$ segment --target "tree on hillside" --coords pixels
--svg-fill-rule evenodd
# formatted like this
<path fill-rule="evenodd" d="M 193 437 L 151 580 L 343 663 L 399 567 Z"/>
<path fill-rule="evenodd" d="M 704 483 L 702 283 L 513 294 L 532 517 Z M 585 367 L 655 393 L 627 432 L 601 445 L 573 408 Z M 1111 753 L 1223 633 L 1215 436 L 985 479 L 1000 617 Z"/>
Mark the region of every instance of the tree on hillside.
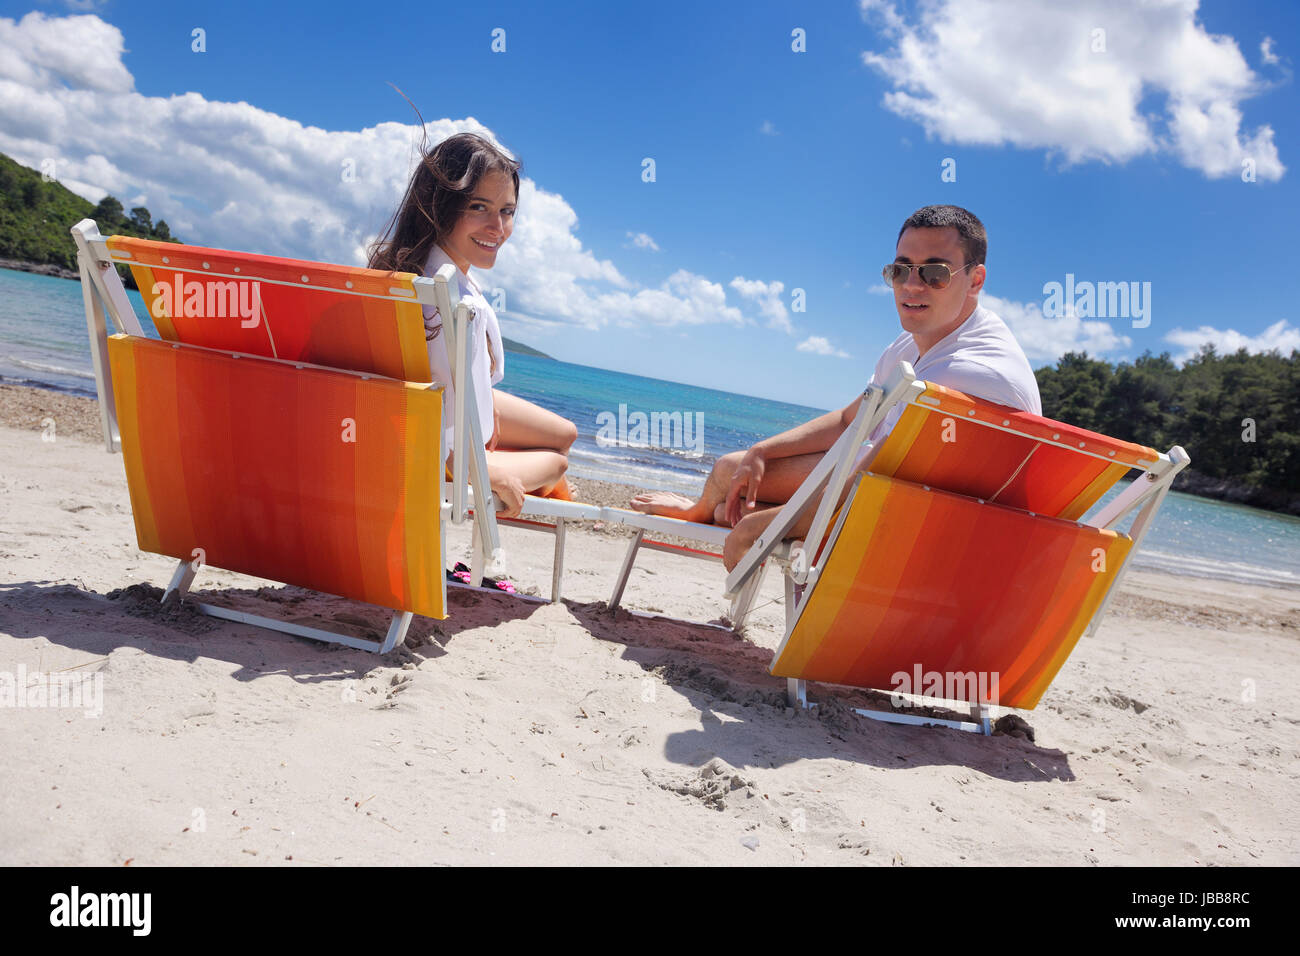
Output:
<path fill-rule="evenodd" d="M 1156 357 L 1147 352 L 1132 363 L 1120 363 L 1099 406 L 1100 431 L 1111 435 L 1143 436 L 1142 441 L 1153 446 L 1164 447 L 1173 395 L 1173 384 L 1177 370 L 1168 353 Z"/>
<path fill-rule="evenodd" d="M 1086 429 L 1097 431 L 1104 430 L 1100 412 L 1102 400 L 1113 375 L 1113 369 L 1108 362 L 1089 358 L 1086 353 L 1068 352 L 1058 362 L 1056 368 L 1044 367 L 1036 373 L 1045 414 Z"/>
<path fill-rule="evenodd" d="M 124 209 L 120 201 L 111 195 L 106 195 L 95 207 L 90 217 L 98 223 L 103 232 L 125 221 Z"/>

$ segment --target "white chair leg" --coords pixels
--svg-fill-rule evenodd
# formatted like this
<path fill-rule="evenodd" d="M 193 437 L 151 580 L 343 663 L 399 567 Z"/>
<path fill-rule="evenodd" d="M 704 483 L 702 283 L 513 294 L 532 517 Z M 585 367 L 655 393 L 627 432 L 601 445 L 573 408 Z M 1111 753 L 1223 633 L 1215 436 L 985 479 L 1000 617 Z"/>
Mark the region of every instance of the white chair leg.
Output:
<path fill-rule="evenodd" d="M 487 557 L 484 550 L 481 535 L 476 532 L 473 536 L 473 542 L 470 565 L 471 569 L 471 586 L 477 587 L 485 576 Z M 476 512 L 474 519 L 475 525 L 480 519 Z"/>
<path fill-rule="evenodd" d="M 170 582 L 161 600 L 165 604 L 174 593 L 181 599 L 185 596 L 197 572 L 192 561 L 184 559 L 179 559 Z"/>
<path fill-rule="evenodd" d="M 787 698 L 790 705 L 800 709 L 807 709 L 809 705 L 807 698 L 807 686 L 805 680 L 793 678 L 787 678 Z"/>
<path fill-rule="evenodd" d="M 554 531 L 555 539 L 553 565 L 551 603 L 559 603 L 561 599 L 562 580 L 565 552 L 565 539 L 566 527 L 564 518 L 557 518 Z"/>
<path fill-rule="evenodd" d="M 733 630 L 738 631 L 742 628 L 745 620 L 757 596 L 762 580 L 767 568 L 767 563 L 763 562 L 752 574 L 749 579 L 736 596 L 732 604 L 730 615 Z"/>
<path fill-rule="evenodd" d="M 786 635 L 792 631 L 798 610 L 797 604 L 802 592 L 802 587 L 796 585 L 787 568 L 783 570 L 785 617 Z"/>
<path fill-rule="evenodd" d="M 385 640 L 377 652 L 382 653 L 387 653 L 404 640 L 413 616 L 413 612 L 396 611 L 392 619 Z"/>
<path fill-rule="evenodd" d="M 638 528 L 628 548 L 608 606 L 608 610 L 614 610 L 618 608 L 627 582 L 644 534 L 644 529 Z"/>
<path fill-rule="evenodd" d="M 991 708 L 988 704 L 975 703 L 971 703 L 971 715 L 974 721 L 979 725 L 980 731 L 983 735 L 992 736 L 992 727 Z"/>

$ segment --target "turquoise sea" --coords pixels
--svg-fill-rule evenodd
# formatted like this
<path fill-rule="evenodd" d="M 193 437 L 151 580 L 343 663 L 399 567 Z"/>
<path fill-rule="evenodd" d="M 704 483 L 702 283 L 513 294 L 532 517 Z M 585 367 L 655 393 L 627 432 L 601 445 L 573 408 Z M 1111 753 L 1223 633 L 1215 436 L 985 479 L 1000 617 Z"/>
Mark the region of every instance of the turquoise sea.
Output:
<path fill-rule="evenodd" d="M 508 353 L 503 389 L 559 413 L 578 424 L 579 438 L 571 456 L 573 475 L 687 492 L 696 491 L 716 457 L 807 420 L 823 410 L 513 353 Z M 1300 588 L 1300 519 L 1172 492 L 1134 560 L 1134 566 L 1171 573 Z M 39 386 L 91 397 L 96 396 L 79 282 L 0 269 L 0 382 Z M 129 293 L 145 327 L 150 328 L 139 294 Z"/>

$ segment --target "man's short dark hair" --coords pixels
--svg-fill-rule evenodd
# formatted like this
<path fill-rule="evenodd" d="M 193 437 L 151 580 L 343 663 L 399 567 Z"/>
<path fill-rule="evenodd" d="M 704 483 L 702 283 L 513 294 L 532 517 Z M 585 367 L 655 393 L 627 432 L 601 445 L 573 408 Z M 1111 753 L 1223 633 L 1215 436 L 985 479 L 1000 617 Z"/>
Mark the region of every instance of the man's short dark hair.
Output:
<path fill-rule="evenodd" d="M 939 228 L 952 227 L 958 231 L 966 261 L 984 265 L 987 249 L 987 236 L 984 226 L 974 214 L 963 208 L 951 205 L 930 205 L 917 210 L 904 223 L 899 233 L 899 240 L 908 228 Z"/>

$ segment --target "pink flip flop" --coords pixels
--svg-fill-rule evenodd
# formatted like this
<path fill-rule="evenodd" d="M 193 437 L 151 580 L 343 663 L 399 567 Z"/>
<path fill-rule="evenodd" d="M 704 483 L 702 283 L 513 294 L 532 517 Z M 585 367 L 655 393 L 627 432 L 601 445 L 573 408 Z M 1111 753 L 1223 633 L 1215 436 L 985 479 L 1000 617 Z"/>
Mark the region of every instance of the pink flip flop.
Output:
<path fill-rule="evenodd" d="M 453 569 L 446 571 L 447 579 L 460 582 L 467 585 L 472 585 L 470 568 L 462 562 L 457 562 Z M 516 594 L 517 592 L 512 582 L 506 579 L 493 580 L 485 577 L 481 581 L 480 586 L 484 588 L 494 588 L 510 594 Z"/>

